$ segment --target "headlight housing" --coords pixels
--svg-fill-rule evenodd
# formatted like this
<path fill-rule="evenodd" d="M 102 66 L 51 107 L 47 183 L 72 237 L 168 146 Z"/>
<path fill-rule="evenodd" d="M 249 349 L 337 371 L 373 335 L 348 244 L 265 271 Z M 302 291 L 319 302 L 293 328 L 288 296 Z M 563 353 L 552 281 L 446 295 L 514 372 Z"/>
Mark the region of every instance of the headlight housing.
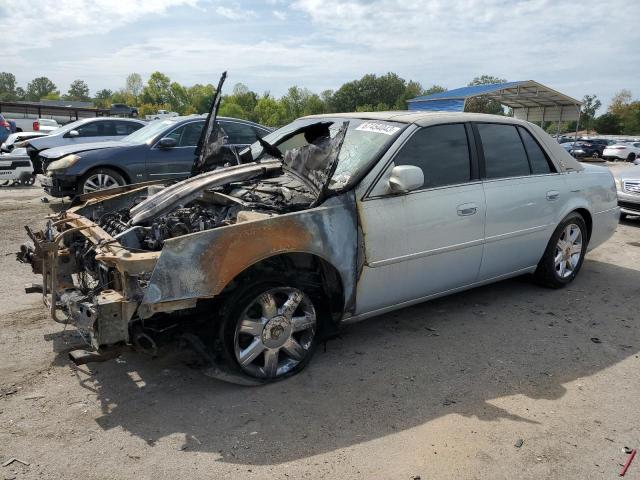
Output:
<path fill-rule="evenodd" d="M 75 154 L 71 154 L 64 157 L 51 163 L 47 167 L 47 171 L 60 170 L 68 168 L 75 164 L 81 157 Z"/>
<path fill-rule="evenodd" d="M 618 191 L 622 191 L 623 189 L 622 182 L 621 178 L 617 177 L 614 178 L 615 182 L 616 188 Z"/>

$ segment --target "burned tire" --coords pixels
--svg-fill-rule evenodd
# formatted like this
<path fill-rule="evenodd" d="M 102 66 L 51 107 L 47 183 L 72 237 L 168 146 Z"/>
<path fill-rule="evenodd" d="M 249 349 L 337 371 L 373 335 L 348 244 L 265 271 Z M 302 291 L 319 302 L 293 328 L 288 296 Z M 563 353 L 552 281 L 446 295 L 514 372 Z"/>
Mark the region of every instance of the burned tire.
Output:
<path fill-rule="evenodd" d="M 241 287 L 226 301 L 223 311 L 219 337 L 223 344 L 224 354 L 229 365 L 240 374 L 256 379 L 263 383 L 274 381 L 296 374 L 307 365 L 314 353 L 321 324 L 322 308 L 321 303 L 317 297 L 293 280 L 283 278 L 281 281 L 262 281 Z"/>
<path fill-rule="evenodd" d="M 114 170 L 107 168 L 98 168 L 100 169 L 91 170 L 82 177 L 78 190 L 79 193 L 89 193 L 114 187 L 126 185 L 127 183 L 123 176 Z"/>
<path fill-rule="evenodd" d="M 534 274 L 534 278 L 538 283 L 551 288 L 561 288 L 572 282 L 577 275 L 583 263 L 588 243 L 588 231 L 583 217 L 575 212 L 568 215 L 559 225 L 554 232 L 540 261 Z"/>

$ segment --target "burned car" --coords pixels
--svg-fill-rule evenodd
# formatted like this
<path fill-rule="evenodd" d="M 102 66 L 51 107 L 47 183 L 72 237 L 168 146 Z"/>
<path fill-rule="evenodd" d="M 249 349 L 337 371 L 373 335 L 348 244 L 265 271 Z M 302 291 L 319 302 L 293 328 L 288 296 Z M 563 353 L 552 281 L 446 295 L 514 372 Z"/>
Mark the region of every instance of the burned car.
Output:
<path fill-rule="evenodd" d="M 296 373 L 307 364 L 320 340 L 335 333 L 342 323 L 364 319 L 433 298 L 529 272 L 542 284 L 557 288 L 569 283 L 577 276 L 587 251 L 611 237 L 619 218 L 614 181 L 607 168 L 580 164 L 537 126 L 513 118 L 463 113 L 402 112 L 338 114 L 304 117 L 268 135 L 241 153 L 241 164 L 206 172 L 205 164 L 219 143 L 209 118 L 191 178 L 168 186 L 159 182 L 125 186 L 80 196 L 77 205 L 50 219 L 44 231 L 27 230 L 33 244 L 23 246 L 20 257 L 43 276 L 43 293 L 54 320 L 73 323 L 95 351 L 107 352 L 132 343 L 148 348 L 155 334 L 199 318 L 207 326 L 196 342 L 238 377 L 262 383 Z"/>

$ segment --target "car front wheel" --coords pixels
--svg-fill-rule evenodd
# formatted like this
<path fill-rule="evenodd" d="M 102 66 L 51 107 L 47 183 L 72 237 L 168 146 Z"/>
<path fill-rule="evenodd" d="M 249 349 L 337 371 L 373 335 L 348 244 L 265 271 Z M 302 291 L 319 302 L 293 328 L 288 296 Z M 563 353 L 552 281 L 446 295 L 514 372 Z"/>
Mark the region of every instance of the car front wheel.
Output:
<path fill-rule="evenodd" d="M 305 367 L 314 353 L 319 324 L 319 308 L 309 294 L 292 282 L 285 282 L 281 284 L 268 282 L 251 286 L 229 300 L 230 307 L 222 319 L 221 334 L 227 359 L 245 375 L 266 382 L 277 380 L 297 373 Z"/>
<path fill-rule="evenodd" d="M 91 171 L 84 176 L 81 181 L 80 190 L 81 193 L 91 193 L 96 191 L 125 185 L 127 183 L 121 174 L 113 170 L 104 168 L 106 169 L 99 169 Z"/>
<path fill-rule="evenodd" d="M 561 288 L 572 282 L 577 275 L 583 263 L 588 241 L 588 232 L 583 217 L 577 213 L 572 213 L 563 220 L 554 232 L 540 261 L 534 274 L 534 278 L 540 283 L 551 288 Z"/>

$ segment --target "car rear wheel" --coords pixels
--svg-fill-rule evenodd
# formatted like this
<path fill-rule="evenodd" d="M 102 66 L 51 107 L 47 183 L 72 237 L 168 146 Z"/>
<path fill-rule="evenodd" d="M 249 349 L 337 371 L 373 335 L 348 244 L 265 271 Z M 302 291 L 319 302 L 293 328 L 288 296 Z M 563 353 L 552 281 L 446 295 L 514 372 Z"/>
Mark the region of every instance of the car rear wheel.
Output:
<path fill-rule="evenodd" d="M 106 169 L 99 169 L 88 172 L 81 180 L 80 191 L 82 193 L 91 193 L 100 190 L 126 185 L 126 182 L 123 176 L 114 170 L 105 168 Z"/>
<path fill-rule="evenodd" d="M 577 213 L 572 213 L 563 220 L 554 232 L 551 238 L 534 274 L 534 278 L 540 283 L 551 288 L 561 288 L 572 282 L 577 275 L 583 263 L 588 241 L 588 232 L 583 217 Z"/>
<path fill-rule="evenodd" d="M 630 162 L 634 162 L 634 161 L 636 158 L 636 154 L 632 152 L 627 157 L 627 161 Z"/>
<path fill-rule="evenodd" d="M 320 309 L 317 301 L 292 281 L 283 282 L 264 282 L 250 286 L 238 294 L 231 297 L 227 303 L 229 307 L 223 316 L 220 335 L 223 342 L 227 360 L 243 374 L 266 383 L 295 374 L 304 368 L 314 353 L 320 324 L 319 315 Z"/>

